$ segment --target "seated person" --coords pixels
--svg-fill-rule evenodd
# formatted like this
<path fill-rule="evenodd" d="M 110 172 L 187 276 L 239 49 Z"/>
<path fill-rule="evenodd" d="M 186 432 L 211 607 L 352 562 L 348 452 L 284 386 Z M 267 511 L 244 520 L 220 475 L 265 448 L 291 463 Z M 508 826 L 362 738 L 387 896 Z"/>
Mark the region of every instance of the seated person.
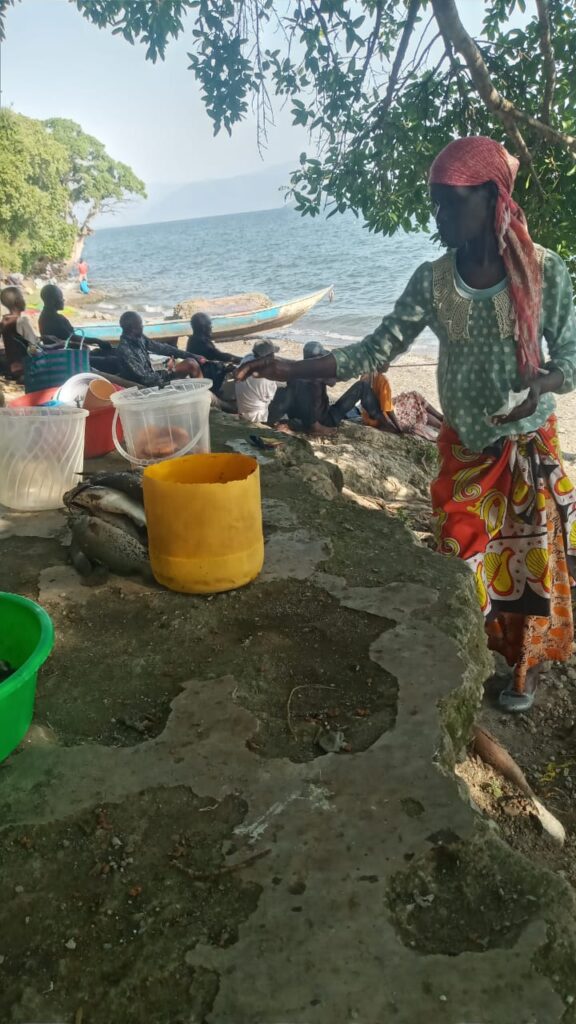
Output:
<path fill-rule="evenodd" d="M 40 295 L 44 305 L 39 317 L 39 328 L 41 336 L 44 342 L 58 341 L 64 343 L 70 341 L 73 347 L 78 347 L 83 341 L 81 332 L 75 335 L 75 330 L 68 318 L 63 315 L 64 301 L 63 291 L 57 286 L 52 284 L 47 284 L 42 289 Z M 110 342 L 98 339 L 89 339 L 85 344 L 98 346 L 101 351 L 95 354 L 90 351 L 90 367 L 96 371 L 113 374 L 117 373 L 117 359 Z"/>
<path fill-rule="evenodd" d="M 185 358 L 183 353 L 171 346 L 149 340 L 143 333 L 143 321 L 138 313 L 131 311 L 124 313 L 119 320 L 122 331 L 121 339 L 115 354 L 117 368 L 115 372 L 118 376 L 142 386 L 149 387 L 163 384 L 173 379 L 187 376 L 201 378 L 203 374 L 197 361 L 191 358 Z M 150 353 L 170 356 L 172 360 L 181 360 L 176 368 L 154 370 L 150 360 Z"/>
<path fill-rule="evenodd" d="M 243 381 L 236 381 L 235 390 L 238 413 L 243 420 L 256 423 L 267 423 L 269 406 L 277 391 L 277 384 L 264 378 L 250 377 Z M 268 341 L 264 340 L 255 343 L 252 351 L 241 360 L 241 365 L 256 358 L 260 358 L 277 352 L 279 348 Z"/>
<path fill-rule="evenodd" d="M 27 354 L 37 349 L 40 344 L 29 319 L 24 313 L 26 306 L 26 300 L 21 290 L 13 285 L 3 289 L 0 293 L 0 302 L 8 311 L 2 318 L 0 322 L 0 332 L 3 341 L 5 354 L 5 372 L 14 379 L 20 380 L 24 370 L 24 361 Z"/>
<path fill-rule="evenodd" d="M 330 404 L 326 386 L 333 382 L 318 379 L 314 380 L 297 380 L 289 381 L 286 387 L 278 390 L 269 407 L 268 425 L 276 426 L 283 417 L 299 421 L 304 431 L 319 436 L 325 435 L 330 436 L 361 398 L 365 383 L 358 381 L 353 385 L 334 403 Z M 304 359 L 326 356 L 329 352 L 320 343 L 312 341 L 305 344 L 303 350 Z"/>
<path fill-rule="evenodd" d="M 213 361 L 229 363 L 237 365 L 241 362 L 241 357 L 225 353 L 216 347 L 212 339 L 212 320 L 207 314 L 198 312 L 191 317 L 192 334 L 188 339 L 186 351 L 193 356 L 201 356 L 208 360 Z"/>
<path fill-rule="evenodd" d="M 393 399 L 389 381 L 384 373 L 373 373 L 361 379 L 367 385 L 363 391 L 361 399 L 363 422 L 369 426 L 402 434 L 410 434 L 432 441 L 436 440 L 443 422 L 442 414 L 427 402 L 425 398 L 417 391 L 404 392 Z"/>
<path fill-rule="evenodd" d="M 46 284 L 39 293 L 43 303 L 43 308 L 40 314 L 38 324 L 41 337 L 45 338 L 58 339 L 65 342 L 74 335 L 74 329 L 71 323 L 62 313 L 64 306 L 64 297 L 61 289 L 52 284 Z"/>

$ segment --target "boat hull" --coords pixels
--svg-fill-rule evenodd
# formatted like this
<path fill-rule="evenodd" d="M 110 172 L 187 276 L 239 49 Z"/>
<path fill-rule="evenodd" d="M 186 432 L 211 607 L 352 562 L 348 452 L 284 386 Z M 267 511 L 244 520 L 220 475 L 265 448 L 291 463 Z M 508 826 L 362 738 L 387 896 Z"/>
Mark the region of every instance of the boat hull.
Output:
<path fill-rule="evenodd" d="M 289 325 L 304 315 L 320 301 L 331 293 L 332 289 L 328 287 L 312 294 L 280 304 L 249 312 L 216 315 L 211 318 L 214 341 L 218 342 L 243 338 Z M 145 322 L 143 331 L 150 340 L 163 341 L 189 335 L 191 332 L 189 320 L 166 320 L 159 322 Z M 76 326 L 77 331 L 83 330 L 86 340 L 97 339 L 118 343 L 122 332 L 119 324 L 93 320 L 90 324 Z"/>

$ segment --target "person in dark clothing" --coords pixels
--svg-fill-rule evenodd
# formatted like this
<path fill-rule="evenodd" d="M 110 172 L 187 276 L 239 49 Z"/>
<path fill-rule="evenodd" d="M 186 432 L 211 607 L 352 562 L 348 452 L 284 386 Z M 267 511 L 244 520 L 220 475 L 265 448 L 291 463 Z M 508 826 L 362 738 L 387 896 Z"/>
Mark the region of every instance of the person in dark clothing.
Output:
<path fill-rule="evenodd" d="M 40 334 L 43 341 L 51 343 L 56 340 L 65 343 L 70 342 L 71 347 L 79 347 L 83 342 L 82 333 L 75 334 L 75 329 L 66 316 L 61 312 L 64 307 L 64 298 L 62 290 L 54 284 L 47 284 L 42 288 L 40 296 L 44 304 L 38 322 Z M 100 351 L 96 353 L 90 352 L 90 368 L 99 372 L 117 374 L 117 361 L 112 346 L 109 342 L 98 339 L 90 339 L 86 344 L 97 346 Z"/>
<path fill-rule="evenodd" d="M 330 436 L 346 416 L 363 397 L 367 388 L 366 381 L 359 380 L 353 385 L 334 403 L 330 403 L 327 391 L 328 380 L 295 380 L 288 382 L 286 387 L 277 391 L 269 407 L 268 424 L 275 427 L 283 417 L 300 422 L 305 432 L 321 436 L 325 435 Z M 303 353 L 304 359 L 323 357 L 329 353 L 319 342 L 309 342 L 304 346 Z"/>
<path fill-rule="evenodd" d="M 185 358 L 181 351 L 169 345 L 152 341 L 144 336 L 142 318 L 135 312 L 130 311 L 123 314 L 120 319 L 122 334 L 116 353 L 118 375 L 141 386 L 150 387 L 164 384 L 174 379 L 188 376 L 198 378 L 203 376 L 198 362 L 192 358 Z M 150 353 L 167 356 L 173 361 L 180 360 L 176 368 L 153 370 L 150 358 Z"/>
<path fill-rule="evenodd" d="M 43 308 L 40 314 L 38 324 L 41 337 L 61 340 L 65 342 L 74 335 L 74 328 L 70 322 L 62 313 L 64 306 L 64 297 L 61 289 L 55 285 L 47 284 L 42 289 L 40 294 L 43 304 Z"/>
<path fill-rule="evenodd" d="M 241 357 L 226 353 L 218 349 L 215 345 L 212 338 L 212 320 L 207 314 L 199 312 L 193 315 L 191 319 L 192 334 L 188 339 L 186 351 L 193 356 L 199 355 L 210 361 L 224 362 L 230 364 L 239 365 Z"/>

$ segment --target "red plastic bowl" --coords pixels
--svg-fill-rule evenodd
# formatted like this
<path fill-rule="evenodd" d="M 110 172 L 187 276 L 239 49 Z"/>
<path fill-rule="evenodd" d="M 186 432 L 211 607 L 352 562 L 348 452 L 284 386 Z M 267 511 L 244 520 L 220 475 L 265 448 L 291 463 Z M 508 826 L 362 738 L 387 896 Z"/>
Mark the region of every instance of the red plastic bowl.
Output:
<path fill-rule="evenodd" d="M 115 450 L 112 434 L 112 423 L 114 415 L 114 406 L 91 411 L 86 419 L 84 458 L 89 459 L 105 455 Z M 59 388 L 55 387 L 23 395 L 9 403 L 13 406 L 30 407 L 39 406 L 53 400 Z M 123 436 L 120 423 L 118 423 L 118 434 L 120 440 Z M 116 390 L 122 389 L 116 386 Z"/>

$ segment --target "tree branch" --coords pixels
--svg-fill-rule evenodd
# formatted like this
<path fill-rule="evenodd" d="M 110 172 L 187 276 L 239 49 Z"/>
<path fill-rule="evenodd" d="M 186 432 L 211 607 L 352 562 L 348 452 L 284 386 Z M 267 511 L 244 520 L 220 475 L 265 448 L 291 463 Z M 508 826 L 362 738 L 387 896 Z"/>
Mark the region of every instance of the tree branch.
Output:
<path fill-rule="evenodd" d="M 417 17 L 421 4 L 421 0 L 409 0 L 406 20 L 404 26 L 397 51 L 395 56 L 391 70 L 385 97 L 382 103 L 381 108 L 378 112 L 378 117 L 387 112 L 393 100 L 398 78 L 406 53 L 411 36 L 414 29 Z"/>
<path fill-rule="evenodd" d="M 509 100 L 501 95 L 493 83 L 481 52 L 462 24 L 454 0 L 431 0 L 436 19 L 443 35 L 463 57 L 476 90 L 488 109 L 496 114 L 505 125 L 514 122 L 522 122 L 548 141 L 560 146 L 576 157 L 576 137 L 556 130 L 549 125 L 519 109 Z"/>
<path fill-rule="evenodd" d="M 556 71 L 551 34 L 550 12 L 548 0 L 536 0 L 540 32 L 539 42 L 544 65 L 544 74 L 545 86 L 542 104 L 541 119 L 549 125 L 556 81 Z"/>
<path fill-rule="evenodd" d="M 425 48 L 424 48 L 417 61 L 407 65 L 406 74 L 401 81 L 403 82 L 407 81 L 410 76 L 414 76 L 419 70 L 421 66 L 426 60 L 431 50 L 435 44 L 441 38 L 441 33 L 437 32 L 432 38 Z"/>
<path fill-rule="evenodd" d="M 315 0 L 311 0 L 311 6 L 315 13 L 325 38 L 326 46 L 334 67 L 338 67 L 338 60 L 331 43 L 329 27 L 323 14 L 320 10 Z"/>
<path fill-rule="evenodd" d="M 374 50 L 379 38 L 383 15 L 383 0 L 378 0 L 376 7 L 376 18 L 373 30 L 368 41 L 362 74 L 364 79 L 367 73 L 373 56 Z"/>
<path fill-rule="evenodd" d="M 516 146 L 521 161 L 529 170 L 537 190 L 542 198 L 545 198 L 545 193 L 534 165 L 532 155 L 518 126 L 512 119 L 505 121 L 504 122 L 507 133 L 514 142 Z"/>

